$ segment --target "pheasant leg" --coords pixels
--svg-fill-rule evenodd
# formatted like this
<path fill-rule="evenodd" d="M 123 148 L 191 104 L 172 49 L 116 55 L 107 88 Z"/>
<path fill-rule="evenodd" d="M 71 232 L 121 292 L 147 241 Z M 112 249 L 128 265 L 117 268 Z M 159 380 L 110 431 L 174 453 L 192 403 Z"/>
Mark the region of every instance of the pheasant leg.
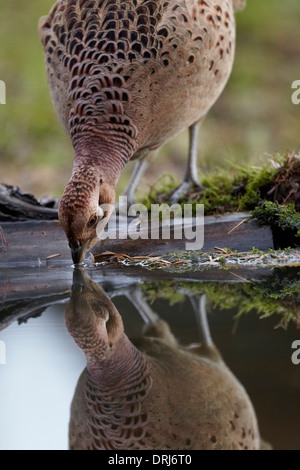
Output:
<path fill-rule="evenodd" d="M 196 316 L 201 343 L 204 348 L 209 348 L 213 347 L 213 341 L 211 335 L 207 317 L 206 306 L 206 295 L 201 293 L 200 297 L 192 295 L 188 296 L 191 303 Z"/>
<path fill-rule="evenodd" d="M 126 197 L 127 199 L 126 203 L 127 205 L 126 209 L 128 210 L 131 205 L 135 204 L 136 200 L 135 199 L 135 194 L 139 183 L 141 178 L 148 166 L 148 161 L 144 159 L 142 160 L 138 160 L 135 164 L 130 180 L 127 186 L 122 195 L 122 197 Z M 115 207 L 116 213 L 119 214 L 120 212 L 120 205 L 118 202 Z"/>
<path fill-rule="evenodd" d="M 199 181 L 197 171 L 197 151 L 198 143 L 199 123 L 192 125 L 189 129 L 189 150 L 187 167 L 185 176 L 181 184 L 173 193 L 170 200 L 171 204 L 178 202 L 182 197 L 182 196 L 186 195 L 193 186 L 201 190 L 203 188 Z"/>

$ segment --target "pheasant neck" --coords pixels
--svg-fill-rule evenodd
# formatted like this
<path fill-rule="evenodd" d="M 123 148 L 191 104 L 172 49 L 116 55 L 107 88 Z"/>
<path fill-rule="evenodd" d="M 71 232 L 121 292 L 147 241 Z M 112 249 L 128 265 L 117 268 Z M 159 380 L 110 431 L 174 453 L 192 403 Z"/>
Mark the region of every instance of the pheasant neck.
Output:
<path fill-rule="evenodd" d="M 101 179 L 111 185 L 115 186 L 125 165 L 132 156 L 113 145 L 108 141 L 98 138 L 91 138 L 78 142 L 75 148 L 75 154 L 72 178 L 90 168 L 97 178 Z"/>
<path fill-rule="evenodd" d="M 90 351 L 90 353 L 86 354 L 88 377 L 102 392 L 106 391 L 110 393 L 123 389 L 126 389 L 134 386 L 134 384 L 142 382 L 145 377 L 149 375 L 149 367 L 145 357 L 131 342 L 125 334 L 113 345 L 113 349 L 105 360 L 97 355 L 96 351 Z"/>

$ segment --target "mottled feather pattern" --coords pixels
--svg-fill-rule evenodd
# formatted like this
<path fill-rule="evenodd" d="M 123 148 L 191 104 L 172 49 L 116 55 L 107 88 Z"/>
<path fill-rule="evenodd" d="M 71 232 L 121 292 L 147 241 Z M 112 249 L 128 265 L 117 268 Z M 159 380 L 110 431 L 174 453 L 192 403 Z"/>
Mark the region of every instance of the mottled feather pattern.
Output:
<path fill-rule="evenodd" d="M 234 22 L 231 1 L 200 1 L 121 0 L 59 0 L 48 17 L 40 23 L 40 30 L 46 56 L 49 81 L 54 102 L 64 126 L 68 130 L 75 148 L 86 135 L 98 136 L 103 144 L 103 136 L 109 137 L 108 149 L 112 146 L 122 154 L 127 160 L 143 148 L 151 149 L 159 147 L 176 133 L 200 119 L 208 110 L 227 80 L 232 64 L 234 48 Z"/>
<path fill-rule="evenodd" d="M 218 363 L 212 360 L 199 357 L 178 347 L 166 345 L 163 339 L 145 338 L 139 342 L 140 355 L 126 356 L 133 365 L 130 372 L 121 380 L 116 379 L 114 385 L 112 378 L 121 369 L 119 356 L 111 359 L 109 365 L 105 368 L 98 358 L 91 368 L 90 357 L 85 350 L 88 365 L 77 386 L 72 407 L 70 435 L 73 448 L 96 450 L 132 450 L 153 449 L 176 450 L 191 449 L 214 450 L 220 449 L 241 450 L 259 449 L 259 436 L 255 414 L 246 392 L 222 361 Z M 78 427 L 85 423 L 85 440 L 78 434 Z M 75 402 L 81 397 L 80 405 Z M 96 373 L 96 362 L 99 368 Z"/>
<path fill-rule="evenodd" d="M 227 82 L 233 65 L 235 46 L 235 26 L 234 9 L 242 8 L 244 1 L 238 0 L 57 0 L 48 16 L 40 19 L 39 30 L 44 48 L 48 79 L 53 102 L 60 120 L 70 137 L 75 151 L 73 173 L 61 199 L 59 207 L 59 219 L 68 239 L 74 263 L 82 263 L 86 253 L 97 241 L 96 231 L 90 222 L 97 219 L 98 208 L 104 203 L 115 205 L 115 187 L 125 165 L 131 160 L 149 158 L 163 145 L 184 129 L 197 127 L 220 95 Z M 196 150 L 192 159 L 188 158 L 189 179 L 197 185 Z M 87 166 L 93 171 L 93 176 L 84 171 Z M 133 171 L 133 175 L 142 176 L 140 171 Z M 193 131 L 191 139 L 198 139 Z M 101 179 L 107 186 L 100 184 Z"/>
<path fill-rule="evenodd" d="M 152 383 L 152 379 L 149 373 L 149 367 L 142 357 L 138 355 L 136 363 L 132 369 L 133 374 L 127 377 L 125 381 L 116 389 L 107 389 L 106 381 L 102 379 L 99 383 L 92 382 L 89 371 L 86 372 L 85 393 L 89 419 L 88 422 L 90 433 L 90 448 L 94 450 L 116 449 L 141 449 L 145 448 L 145 444 L 146 434 L 149 434 L 148 425 L 149 419 L 147 411 L 143 409 L 143 403 L 149 394 Z M 101 385 L 101 381 L 106 386 L 104 389 Z"/>
<path fill-rule="evenodd" d="M 66 311 L 66 323 L 70 333 L 85 355 L 86 368 L 79 379 L 72 402 L 69 435 L 71 449 L 117 450 L 162 449 L 180 450 L 189 449 L 258 449 L 260 442 L 259 432 L 254 409 L 245 390 L 228 368 L 214 346 L 192 350 L 180 346 L 166 322 L 160 319 L 147 326 L 143 334 L 131 341 L 125 334 L 121 315 L 102 289 L 81 270 L 75 272 L 71 298 Z"/>

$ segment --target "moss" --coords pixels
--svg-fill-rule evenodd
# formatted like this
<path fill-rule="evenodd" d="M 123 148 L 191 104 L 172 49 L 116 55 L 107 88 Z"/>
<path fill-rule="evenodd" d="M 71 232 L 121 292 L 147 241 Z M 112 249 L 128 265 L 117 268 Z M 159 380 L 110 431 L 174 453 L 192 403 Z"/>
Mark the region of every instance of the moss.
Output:
<path fill-rule="evenodd" d="M 275 203 L 269 201 L 265 201 L 261 203 L 260 202 L 259 206 L 252 211 L 252 216 L 262 225 L 269 225 L 272 227 L 278 227 L 284 230 L 289 229 L 294 229 L 296 237 L 300 237 L 300 214 L 295 208 L 295 204 L 279 205 L 277 202 Z"/>
<path fill-rule="evenodd" d="M 226 174 L 212 174 L 203 179 L 203 190 L 191 187 L 187 194 L 178 202 L 182 205 L 192 204 L 195 210 L 196 204 L 204 204 L 205 215 L 216 215 L 230 212 L 247 211 L 253 211 L 252 216 L 262 225 L 270 225 L 273 231 L 274 245 L 276 249 L 282 249 L 290 246 L 294 247 L 299 245 L 299 241 L 295 240 L 295 236 L 299 237 L 300 233 L 300 157 L 293 152 L 284 157 L 277 156 L 262 168 L 247 167 L 249 168 L 234 167 L 234 176 Z M 150 209 L 152 203 L 168 203 L 171 195 L 176 187 L 176 180 L 170 176 L 161 178 L 157 184 L 151 190 L 143 203 Z"/>
<path fill-rule="evenodd" d="M 183 301 L 182 293 L 184 292 L 195 295 L 205 293 L 207 296 L 207 301 L 213 305 L 213 307 L 222 310 L 235 309 L 237 318 L 252 312 L 255 312 L 262 318 L 273 316 L 279 316 L 279 323 L 276 319 L 277 325 L 287 328 L 290 322 L 293 321 L 299 326 L 299 299 L 300 285 L 299 272 L 295 273 L 292 269 L 287 270 L 277 268 L 266 280 L 259 283 L 250 282 L 232 283 L 199 283 L 166 281 L 151 283 L 145 283 L 143 286 L 143 291 L 146 298 L 152 303 L 158 299 L 171 299 L 173 304 L 179 302 Z M 181 296 L 176 296 L 178 291 Z"/>
<path fill-rule="evenodd" d="M 176 282 L 162 281 L 157 282 L 152 282 L 146 283 L 142 285 L 142 289 L 147 300 L 152 303 L 159 298 L 162 298 L 168 300 L 170 306 L 183 302 L 185 297 L 185 294 L 177 290 Z"/>
<path fill-rule="evenodd" d="M 240 266 L 261 268 L 288 267 L 298 266 L 300 257 L 300 248 L 288 248 L 281 250 L 276 250 L 270 249 L 264 252 L 253 247 L 251 251 L 239 252 L 236 250 L 232 251 L 226 248 L 216 248 L 215 251 L 206 252 L 198 251 L 181 251 L 171 252 L 161 256 L 146 255 L 133 257 L 125 254 L 113 253 L 112 252 L 95 255 L 95 261 L 97 265 L 113 263 L 114 264 L 119 263 L 128 267 L 137 267 L 149 270 L 162 270 L 175 275 L 187 272 L 202 272 L 207 270 L 216 269 L 229 270 L 238 269 Z"/>
<path fill-rule="evenodd" d="M 150 190 L 146 197 L 144 198 L 143 203 L 149 211 L 151 207 L 151 204 L 155 204 L 159 203 L 164 202 L 166 194 L 171 194 L 175 190 L 178 185 L 178 181 L 176 179 L 173 175 L 163 175 L 150 189 Z"/>
<path fill-rule="evenodd" d="M 284 157 L 277 156 L 264 167 L 260 168 L 250 167 L 245 168 L 237 167 L 234 168 L 234 175 L 225 173 L 221 174 L 212 174 L 208 175 L 202 180 L 204 191 L 191 187 L 188 193 L 179 201 L 182 205 L 187 203 L 194 204 L 204 204 L 205 215 L 220 214 L 245 210 L 252 210 L 264 200 L 281 203 L 295 203 L 296 210 L 300 204 L 300 161 L 299 156 L 292 153 Z M 150 210 L 150 204 L 168 202 L 172 193 L 176 187 L 176 180 L 170 175 L 160 178 L 157 184 L 153 186 L 143 202 Z"/>
<path fill-rule="evenodd" d="M 270 225 L 272 229 L 275 247 L 281 246 L 281 248 L 290 246 L 293 247 L 300 245 L 300 212 L 296 211 L 294 202 L 286 205 L 281 205 L 277 202 L 263 201 L 252 212 L 252 217 L 256 219 L 260 225 Z"/>

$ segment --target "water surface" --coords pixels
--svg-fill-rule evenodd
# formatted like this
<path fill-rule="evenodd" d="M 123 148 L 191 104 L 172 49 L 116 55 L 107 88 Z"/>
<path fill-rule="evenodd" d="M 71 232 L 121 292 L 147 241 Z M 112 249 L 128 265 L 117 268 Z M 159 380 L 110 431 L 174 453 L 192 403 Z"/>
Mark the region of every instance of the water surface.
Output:
<path fill-rule="evenodd" d="M 147 271 L 142 268 L 108 268 L 101 266 L 86 269 L 85 276 L 106 291 L 107 298 L 112 300 L 123 320 L 126 335 L 130 338 L 141 336 L 147 320 L 154 313 L 167 324 L 180 345 L 185 347 L 203 342 L 203 336 L 199 330 L 199 311 L 204 308 L 213 341 L 228 367 L 237 379 L 245 388 L 253 406 L 262 438 L 268 442 L 276 449 L 300 449 L 300 366 L 292 363 L 292 342 L 300 339 L 299 318 L 298 268 L 258 271 L 250 269 L 246 278 L 245 272 L 212 270 L 190 273 L 170 273 L 161 270 Z M 65 311 L 68 304 L 72 287 L 72 268 L 55 265 L 39 268 L 5 268 L 1 269 L 1 284 L 2 301 L 0 305 L 1 325 L 0 339 L 5 348 L 1 358 L 0 414 L 1 418 L 0 449 L 69 449 L 68 430 L 70 419 L 70 408 L 79 377 L 86 365 L 86 360 L 80 348 L 76 345 L 65 324 Z"/>

